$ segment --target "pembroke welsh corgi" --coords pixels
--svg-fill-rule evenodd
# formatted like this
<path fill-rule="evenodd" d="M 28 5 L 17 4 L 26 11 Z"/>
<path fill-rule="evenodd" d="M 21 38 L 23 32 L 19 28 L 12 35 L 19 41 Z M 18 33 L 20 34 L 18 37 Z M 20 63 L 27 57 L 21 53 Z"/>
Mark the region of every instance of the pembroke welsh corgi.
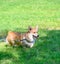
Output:
<path fill-rule="evenodd" d="M 39 38 L 38 31 L 38 26 L 37 26 L 33 28 L 31 27 L 29 27 L 27 32 L 25 33 L 21 33 L 10 31 L 9 31 L 7 36 L 6 39 L 6 43 L 12 45 L 13 46 L 18 45 L 27 46 L 31 48 L 31 46 L 32 48 L 34 44 L 36 39 L 37 39 L 38 36 Z"/>

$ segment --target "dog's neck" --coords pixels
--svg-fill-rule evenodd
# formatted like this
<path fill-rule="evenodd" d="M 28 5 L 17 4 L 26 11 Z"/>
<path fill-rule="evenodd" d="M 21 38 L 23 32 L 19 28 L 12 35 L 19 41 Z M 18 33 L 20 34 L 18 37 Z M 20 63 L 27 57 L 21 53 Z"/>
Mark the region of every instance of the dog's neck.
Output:
<path fill-rule="evenodd" d="M 25 35 L 27 36 L 25 37 L 28 41 L 33 42 L 35 41 L 35 38 L 34 38 L 32 33 L 29 32 Z"/>
<path fill-rule="evenodd" d="M 33 37 L 32 33 L 29 33 L 29 32 L 25 34 L 23 41 L 22 41 L 24 45 L 26 45 L 30 47 L 34 47 L 33 46 L 35 42 L 36 38 Z"/>

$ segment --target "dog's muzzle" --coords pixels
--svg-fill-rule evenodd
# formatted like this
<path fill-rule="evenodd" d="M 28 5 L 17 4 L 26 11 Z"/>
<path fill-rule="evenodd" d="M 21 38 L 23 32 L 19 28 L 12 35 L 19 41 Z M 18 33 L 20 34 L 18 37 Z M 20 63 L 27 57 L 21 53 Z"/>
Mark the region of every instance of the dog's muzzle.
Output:
<path fill-rule="evenodd" d="M 34 36 L 33 34 L 33 37 L 38 38 L 39 36 L 40 35 Z"/>

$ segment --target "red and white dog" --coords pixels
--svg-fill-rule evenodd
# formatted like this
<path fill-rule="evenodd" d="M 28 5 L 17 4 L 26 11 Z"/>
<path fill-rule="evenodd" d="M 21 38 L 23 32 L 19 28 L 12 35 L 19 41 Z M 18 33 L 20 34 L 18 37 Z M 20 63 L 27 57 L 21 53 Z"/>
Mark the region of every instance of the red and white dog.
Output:
<path fill-rule="evenodd" d="M 37 37 L 39 37 L 38 32 L 38 26 L 34 27 L 36 28 L 29 27 L 28 31 L 27 32 L 22 34 L 22 33 L 15 32 L 9 31 L 7 36 L 6 39 L 7 44 L 9 44 L 13 46 L 18 45 L 20 45 L 25 46 L 25 45 L 31 48 L 31 46 L 32 48 L 34 44 Z"/>

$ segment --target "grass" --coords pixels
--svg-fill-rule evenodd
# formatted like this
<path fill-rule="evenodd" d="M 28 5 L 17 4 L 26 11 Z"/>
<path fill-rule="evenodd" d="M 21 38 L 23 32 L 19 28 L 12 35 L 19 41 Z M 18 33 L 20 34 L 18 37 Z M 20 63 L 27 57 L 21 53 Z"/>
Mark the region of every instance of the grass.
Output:
<path fill-rule="evenodd" d="M 29 48 L 17 47 L 16 48 L 10 47 L 5 47 L 5 42 L 1 42 L 0 45 L 0 64 L 60 64 L 60 1 L 58 0 L 0 0 L 0 39 L 5 37 L 7 34 L 7 32 L 11 30 L 11 31 L 24 32 L 26 31 L 29 25 L 34 26 L 38 25 L 39 27 L 39 32 L 38 32 L 40 36 L 39 39 L 37 39 L 35 44 L 33 48 Z"/>
<path fill-rule="evenodd" d="M 50 31 L 46 30 L 41 30 L 40 34 L 41 34 L 40 38 L 37 40 L 33 48 L 29 48 L 15 47 L 17 48 L 9 47 L 5 47 L 5 46 L 2 42 L 0 45 L 1 46 L 0 49 L 0 63 L 3 64 L 18 64 L 16 63 L 21 64 L 59 64 L 60 62 L 60 38 L 59 40 L 60 36 L 60 30 L 48 30 Z"/>

